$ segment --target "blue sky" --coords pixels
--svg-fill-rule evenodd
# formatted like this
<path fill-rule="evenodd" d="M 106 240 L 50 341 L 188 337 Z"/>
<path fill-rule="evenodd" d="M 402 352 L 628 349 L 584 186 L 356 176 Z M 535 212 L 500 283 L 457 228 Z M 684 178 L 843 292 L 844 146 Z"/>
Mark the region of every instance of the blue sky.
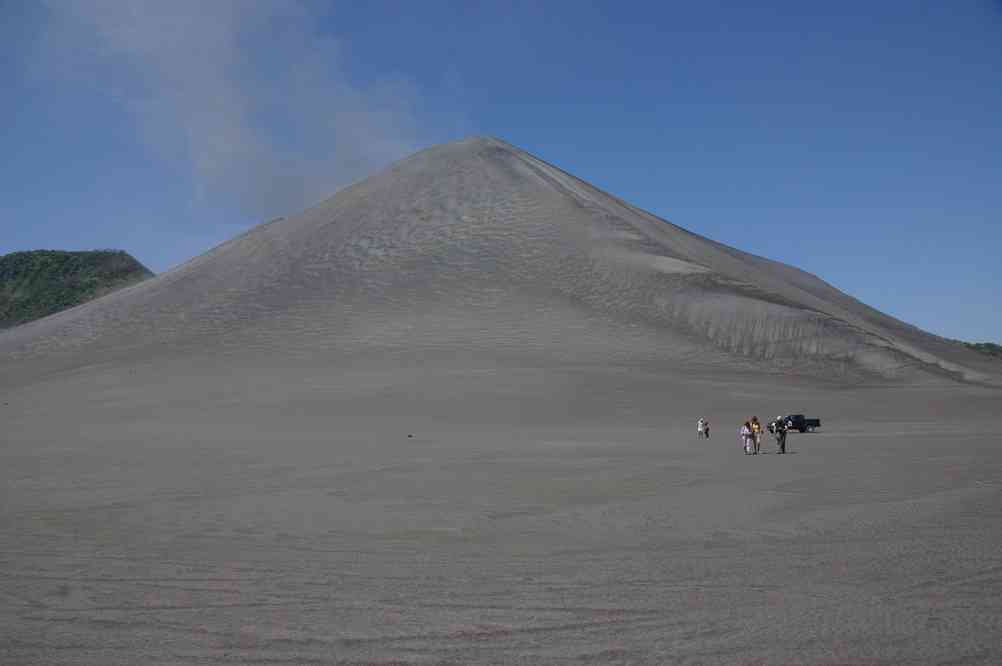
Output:
<path fill-rule="evenodd" d="M 0 124 L 0 253 L 35 248 L 124 248 L 159 273 L 260 222 L 301 208 L 421 147 L 471 134 L 496 135 L 683 227 L 737 247 L 804 268 L 881 310 L 943 336 L 1002 341 L 1001 261 L 1002 231 L 1002 3 L 996 1 L 920 2 L 771 3 L 767 9 L 742 2 L 474 3 L 108 2 L 0 0 Z"/>

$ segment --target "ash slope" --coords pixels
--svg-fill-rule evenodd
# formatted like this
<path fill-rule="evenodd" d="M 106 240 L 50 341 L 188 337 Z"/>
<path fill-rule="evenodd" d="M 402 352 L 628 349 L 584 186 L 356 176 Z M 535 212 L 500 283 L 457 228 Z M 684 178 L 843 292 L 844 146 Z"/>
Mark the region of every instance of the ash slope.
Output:
<path fill-rule="evenodd" d="M 975 353 L 875 311 L 804 271 L 718 244 L 640 210 L 508 144 L 493 138 L 473 138 L 427 149 L 297 215 L 262 225 L 159 277 L 88 304 L 0 334 L 0 355 L 11 376 L 36 373 L 42 360 L 52 370 L 119 360 L 210 355 L 333 358 L 369 353 L 409 353 L 488 357 L 655 360 L 730 368 L 792 369 L 827 379 L 889 378 L 910 381 L 945 376 L 994 384 L 999 372 Z"/>

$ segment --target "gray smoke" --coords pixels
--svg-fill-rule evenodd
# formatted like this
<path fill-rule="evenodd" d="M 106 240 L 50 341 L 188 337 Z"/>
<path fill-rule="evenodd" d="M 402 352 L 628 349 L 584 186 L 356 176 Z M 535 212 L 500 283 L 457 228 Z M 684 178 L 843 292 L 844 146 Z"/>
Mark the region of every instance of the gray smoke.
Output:
<path fill-rule="evenodd" d="M 157 156 L 189 170 L 198 201 L 236 208 L 243 214 L 265 219 L 306 206 L 431 140 L 423 135 L 418 116 L 419 91 L 406 80 L 391 77 L 363 86 L 352 81 L 345 72 L 346 45 L 319 33 L 318 26 L 336 16 L 322 15 L 315 6 L 267 0 L 260 2 L 174 0 L 170 2 L 98 0 L 91 2 L 52 1 L 48 6 L 51 17 L 41 57 L 48 67 L 120 100 L 133 113 L 140 136 Z"/>

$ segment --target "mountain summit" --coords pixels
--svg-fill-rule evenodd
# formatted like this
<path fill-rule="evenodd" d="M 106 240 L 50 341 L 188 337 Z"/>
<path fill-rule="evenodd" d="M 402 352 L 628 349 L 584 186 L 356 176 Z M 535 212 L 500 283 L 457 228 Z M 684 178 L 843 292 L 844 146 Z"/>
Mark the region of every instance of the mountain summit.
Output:
<path fill-rule="evenodd" d="M 477 137 L 426 149 L 298 214 L 264 224 L 163 275 L 85 305 L 0 334 L 0 359 L 17 366 L 41 358 L 63 369 L 98 361 L 193 354 L 294 356 L 313 359 L 355 358 L 355 354 L 406 354 L 493 357 L 653 360 L 694 366 L 751 368 L 837 379 L 874 377 L 910 381 L 939 377 L 992 382 L 992 366 L 975 353 L 874 310 L 804 271 L 714 242 L 636 208 L 501 140 Z"/>

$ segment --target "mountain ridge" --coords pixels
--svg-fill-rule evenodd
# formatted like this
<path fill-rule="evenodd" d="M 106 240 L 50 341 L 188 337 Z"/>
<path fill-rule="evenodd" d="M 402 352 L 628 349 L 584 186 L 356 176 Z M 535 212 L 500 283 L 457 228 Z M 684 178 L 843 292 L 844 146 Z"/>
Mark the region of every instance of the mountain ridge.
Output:
<path fill-rule="evenodd" d="M 128 253 L 120 250 L 68 251 L 56 250 L 17 251 L 0 257 L 0 329 L 9 328 L 51 315 L 152 277 L 153 273 Z"/>
<path fill-rule="evenodd" d="M 807 271 L 723 245 L 640 209 L 498 138 L 473 137 L 427 148 L 301 212 L 263 224 L 122 295 L 112 294 L 94 305 L 0 337 L 0 353 L 25 360 L 46 351 L 70 357 L 85 348 L 114 358 L 115 340 L 131 330 L 129 345 L 156 353 L 201 343 L 239 354 L 238 338 L 251 349 L 272 353 L 316 349 L 321 353 L 454 347 L 460 353 L 547 353 L 711 363 L 717 365 L 755 363 L 774 371 L 802 373 L 828 379 L 879 378 L 901 381 L 927 381 L 932 375 L 993 384 L 992 370 L 974 352 L 874 310 Z"/>

